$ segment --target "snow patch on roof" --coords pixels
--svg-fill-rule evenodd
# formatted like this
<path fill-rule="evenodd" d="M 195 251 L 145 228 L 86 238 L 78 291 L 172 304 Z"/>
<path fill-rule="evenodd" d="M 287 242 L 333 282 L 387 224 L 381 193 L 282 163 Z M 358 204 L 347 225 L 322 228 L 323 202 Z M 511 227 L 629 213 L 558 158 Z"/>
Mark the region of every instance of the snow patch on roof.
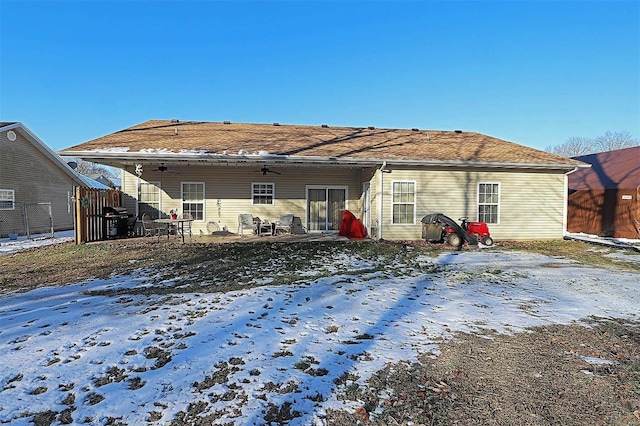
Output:
<path fill-rule="evenodd" d="M 127 152 L 131 149 L 128 147 L 112 147 L 108 148 L 104 148 L 94 149 L 90 150 L 90 152 L 107 153 L 118 153 Z"/>
<path fill-rule="evenodd" d="M 277 154 L 273 154 L 266 150 L 251 151 L 239 150 L 236 154 L 228 153 L 226 149 L 221 153 L 210 152 L 204 149 L 179 149 L 178 151 L 168 148 L 163 148 L 159 149 L 153 148 L 145 148 L 138 151 L 139 153 L 150 154 L 178 154 L 195 156 L 193 155 L 208 156 L 231 156 L 235 155 L 244 156 L 249 156 L 270 157 L 277 156 Z M 101 153 L 123 153 L 131 151 L 129 147 L 115 147 L 111 148 L 102 148 L 89 150 L 90 152 Z"/>

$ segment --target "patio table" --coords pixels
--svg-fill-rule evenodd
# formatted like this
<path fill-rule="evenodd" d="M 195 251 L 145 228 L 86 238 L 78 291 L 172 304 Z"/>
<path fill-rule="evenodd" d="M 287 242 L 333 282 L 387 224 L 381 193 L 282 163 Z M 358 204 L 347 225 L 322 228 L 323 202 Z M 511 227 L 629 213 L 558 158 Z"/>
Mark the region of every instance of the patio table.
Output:
<path fill-rule="evenodd" d="M 175 225 L 177 230 L 181 234 L 183 243 L 185 242 L 184 233 L 184 223 L 191 222 L 195 219 L 176 219 L 166 218 L 164 219 L 156 219 L 152 221 L 155 223 L 162 224 L 166 224 L 167 230 L 167 239 L 169 239 L 170 231 L 172 225 Z M 158 241 L 160 236 L 158 232 Z"/>
<path fill-rule="evenodd" d="M 274 235 L 275 223 L 265 220 L 263 221 L 258 221 L 257 224 L 256 230 L 256 234 L 260 236 L 263 235 Z"/>

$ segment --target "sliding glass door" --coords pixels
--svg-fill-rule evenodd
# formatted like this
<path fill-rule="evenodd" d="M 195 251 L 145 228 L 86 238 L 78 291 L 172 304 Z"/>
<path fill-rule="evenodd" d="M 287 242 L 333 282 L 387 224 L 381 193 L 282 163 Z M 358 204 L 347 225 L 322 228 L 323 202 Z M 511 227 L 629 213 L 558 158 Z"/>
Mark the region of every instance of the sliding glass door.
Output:
<path fill-rule="evenodd" d="M 308 215 L 307 222 L 309 231 L 338 231 L 341 223 L 343 213 L 346 207 L 347 191 L 347 187 L 311 186 L 307 186 L 307 209 Z"/>

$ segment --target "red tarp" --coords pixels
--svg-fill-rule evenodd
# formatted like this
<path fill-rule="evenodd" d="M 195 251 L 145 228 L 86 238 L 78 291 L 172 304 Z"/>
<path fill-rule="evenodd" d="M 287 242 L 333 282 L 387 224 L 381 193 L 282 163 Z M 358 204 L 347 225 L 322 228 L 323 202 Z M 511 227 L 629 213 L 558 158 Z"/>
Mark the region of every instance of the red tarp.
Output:
<path fill-rule="evenodd" d="M 361 221 L 356 218 L 350 211 L 344 210 L 343 216 L 339 230 L 339 236 L 345 236 L 349 238 L 365 238 L 367 234 L 366 228 Z"/>

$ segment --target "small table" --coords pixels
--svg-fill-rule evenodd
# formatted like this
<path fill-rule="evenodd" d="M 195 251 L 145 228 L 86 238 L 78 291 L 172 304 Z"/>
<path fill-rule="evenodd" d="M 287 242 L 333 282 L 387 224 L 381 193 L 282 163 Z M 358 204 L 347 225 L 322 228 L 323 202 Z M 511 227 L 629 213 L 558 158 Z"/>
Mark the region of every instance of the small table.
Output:
<path fill-rule="evenodd" d="M 269 235 L 273 235 L 273 231 L 275 228 L 275 224 L 268 221 L 269 220 L 263 220 L 265 221 L 261 221 L 257 222 L 256 232 L 259 236 L 264 234 L 266 232 L 268 236 Z"/>
<path fill-rule="evenodd" d="M 156 219 L 152 222 L 160 224 L 166 224 L 167 228 L 167 239 L 169 239 L 171 225 L 177 225 L 176 228 L 181 235 L 183 244 L 185 242 L 184 235 L 184 223 L 191 222 L 195 219 L 173 219 L 167 218 L 165 219 Z M 160 236 L 158 232 L 158 241 Z"/>

